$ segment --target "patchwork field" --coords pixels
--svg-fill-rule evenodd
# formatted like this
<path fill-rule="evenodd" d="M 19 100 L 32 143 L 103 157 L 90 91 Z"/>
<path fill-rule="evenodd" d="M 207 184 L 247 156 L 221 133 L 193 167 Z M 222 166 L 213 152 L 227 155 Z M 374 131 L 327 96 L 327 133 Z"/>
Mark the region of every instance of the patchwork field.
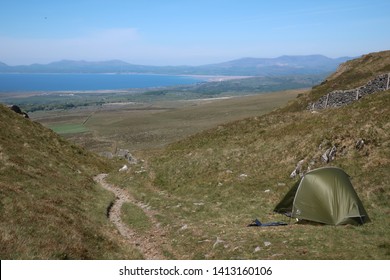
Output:
<path fill-rule="evenodd" d="M 62 135 L 68 134 L 72 134 L 79 133 L 87 132 L 88 130 L 86 127 L 81 124 L 77 124 L 56 124 L 48 127 L 51 129 L 55 132 Z"/>

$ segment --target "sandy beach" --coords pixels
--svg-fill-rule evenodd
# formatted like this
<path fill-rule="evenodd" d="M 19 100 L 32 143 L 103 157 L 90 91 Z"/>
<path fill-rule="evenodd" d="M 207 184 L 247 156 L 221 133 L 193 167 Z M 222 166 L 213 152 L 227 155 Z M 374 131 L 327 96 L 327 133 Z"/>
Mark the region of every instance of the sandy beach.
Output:
<path fill-rule="evenodd" d="M 196 78 L 203 79 L 208 82 L 218 82 L 230 80 L 241 79 L 252 78 L 255 76 L 233 76 L 215 75 L 177 75 L 179 76 L 183 76 Z"/>

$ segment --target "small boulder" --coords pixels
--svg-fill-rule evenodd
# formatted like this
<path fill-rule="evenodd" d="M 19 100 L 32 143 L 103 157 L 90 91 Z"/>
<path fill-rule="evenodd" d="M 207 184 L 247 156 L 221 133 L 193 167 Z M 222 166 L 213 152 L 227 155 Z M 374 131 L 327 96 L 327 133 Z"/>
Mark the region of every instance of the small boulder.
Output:
<path fill-rule="evenodd" d="M 338 147 L 334 146 L 331 148 L 327 149 L 323 155 L 322 154 L 321 158 L 324 162 L 328 163 L 334 160 L 336 156 L 337 148 Z"/>
<path fill-rule="evenodd" d="M 119 172 L 123 172 L 128 170 L 128 166 L 126 165 L 123 166 L 123 167 L 119 169 Z"/>
<path fill-rule="evenodd" d="M 298 175 L 302 176 L 303 175 L 302 172 L 302 167 L 305 161 L 304 159 L 302 160 L 300 160 L 297 164 L 295 168 L 291 174 L 290 173 L 290 178 L 294 178 Z"/>

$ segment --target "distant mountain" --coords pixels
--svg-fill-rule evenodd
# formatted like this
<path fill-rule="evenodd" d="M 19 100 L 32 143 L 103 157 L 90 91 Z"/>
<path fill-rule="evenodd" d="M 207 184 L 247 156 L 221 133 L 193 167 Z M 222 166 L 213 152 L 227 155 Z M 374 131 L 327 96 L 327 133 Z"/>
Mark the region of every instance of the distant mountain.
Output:
<path fill-rule="evenodd" d="M 251 67 L 260 68 L 272 66 L 285 67 L 293 67 L 298 68 L 311 67 L 326 66 L 338 64 L 350 58 L 344 58 L 332 59 L 325 56 L 319 55 L 309 55 L 307 56 L 282 56 L 275 58 L 242 58 L 240 59 L 213 65 L 218 67 Z"/>
<path fill-rule="evenodd" d="M 309 55 L 305 56 L 282 56 L 275 58 L 243 58 L 226 62 L 199 66 L 151 66 L 131 64 L 120 60 L 113 60 L 98 62 L 63 60 L 46 64 L 39 64 L 12 66 L 0 63 L 0 72 L 5 73 L 13 72 L 24 73 L 105 73 L 109 72 L 116 73 L 124 73 L 128 72 L 137 73 L 174 74 L 225 75 L 265 76 L 295 75 L 310 74 L 320 74 L 332 72 L 336 70 L 339 64 L 351 59 L 350 57 L 343 57 L 334 59 L 319 55 Z"/>
<path fill-rule="evenodd" d="M 217 72 L 226 73 L 233 71 L 237 72 L 239 74 L 246 75 L 249 73 L 260 76 L 279 75 L 313 74 L 318 74 L 335 71 L 339 64 L 351 59 L 350 57 L 345 57 L 333 59 L 320 55 L 308 55 L 306 56 L 282 56 L 275 58 L 244 58 L 217 64 L 201 66 L 199 67 L 203 69 L 212 69 Z"/>
<path fill-rule="evenodd" d="M 6 72 L 10 71 L 10 69 L 11 67 L 4 63 L 0 62 L 0 72 Z"/>

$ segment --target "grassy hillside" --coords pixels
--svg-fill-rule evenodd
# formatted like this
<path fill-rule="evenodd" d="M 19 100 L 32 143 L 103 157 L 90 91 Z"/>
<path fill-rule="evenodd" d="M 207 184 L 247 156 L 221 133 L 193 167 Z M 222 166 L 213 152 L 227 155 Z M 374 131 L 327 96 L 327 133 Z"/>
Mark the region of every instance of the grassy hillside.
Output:
<path fill-rule="evenodd" d="M 100 172 L 110 170 L 110 164 L 82 149 L 65 141 L 52 131 L 35 122 L 24 118 L 0 104 L 0 259 L 76 259 L 139 258 L 138 252 L 128 247 L 123 247 L 114 227 L 109 223 L 106 217 L 106 207 L 113 199 L 112 194 L 103 190 L 93 182 L 93 176 Z"/>
<path fill-rule="evenodd" d="M 314 87 L 309 95 L 302 97 L 296 102 L 295 102 L 285 109 L 289 110 L 301 110 L 305 108 L 310 101 L 314 101 L 323 95 L 335 90 L 344 90 L 356 88 L 365 84 L 371 79 L 381 74 L 390 72 L 390 50 L 368 54 L 356 59 L 342 63 L 336 71 L 328 77 L 320 84 Z"/>
<path fill-rule="evenodd" d="M 390 63 L 382 65 L 382 61 L 390 55 L 386 52 L 366 56 L 346 64 L 324 84 L 316 88 L 307 96 L 303 96 L 288 106 L 263 116 L 249 118 L 219 126 L 182 140 L 161 151 L 139 153 L 146 161 L 132 167 L 127 174 L 112 173 L 111 181 L 126 187 L 133 195 L 158 212 L 157 218 L 169 229 L 172 246 L 180 258 L 197 259 L 390 259 L 390 243 L 388 239 L 390 186 L 390 91 L 382 92 L 366 97 L 351 105 L 337 109 L 328 109 L 315 114 L 298 108 L 306 108 L 306 101 L 330 89 L 343 89 L 362 85 L 370 78 L 388 69 Z M 329 165 L 341 167 L 347 172 L 372 221 L 362 226 L 328 226 L 295 224 L 286 217 L 273 213 L 273 208 L 295 182 L 289 176 L 299 160 L 304 160 L 304 169 Z M 293 223 L 285 227 L 267 228 L 246 227 L 255 217 L 265 222 L 279 220 Z M 338 151 L 335 160 L 327 164 L 321 161 L 321 155 L 331 146 L 336 146 Z M 362 138 L 366 144 L 360 149 L 356 149 L 356 142 Z"/>

